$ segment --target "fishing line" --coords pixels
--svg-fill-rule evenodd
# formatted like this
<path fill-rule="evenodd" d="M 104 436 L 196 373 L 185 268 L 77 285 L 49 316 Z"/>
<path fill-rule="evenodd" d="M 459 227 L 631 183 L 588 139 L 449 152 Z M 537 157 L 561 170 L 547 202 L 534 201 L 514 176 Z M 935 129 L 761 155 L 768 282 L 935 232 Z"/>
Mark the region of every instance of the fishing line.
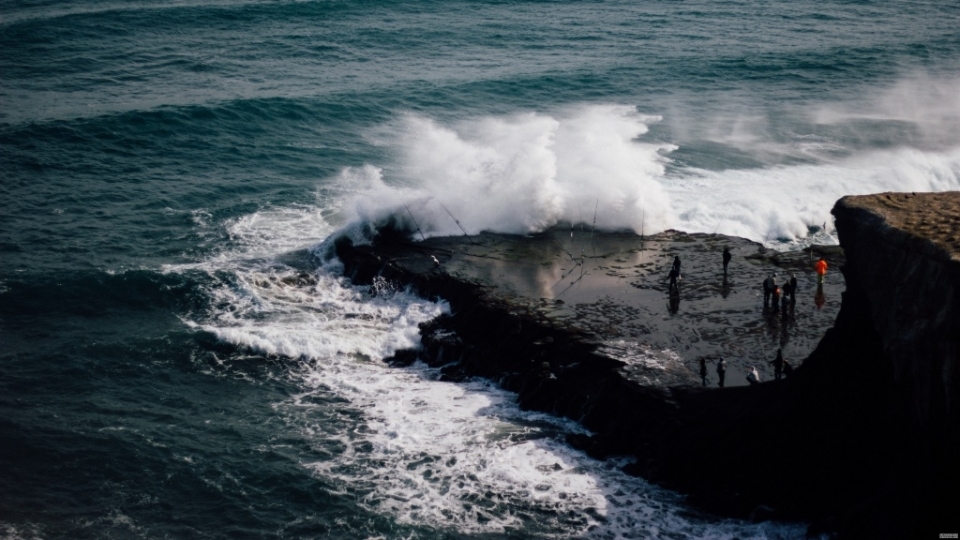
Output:
<path fill-rule="evenodd" d="M 422 240 L 425 241 L 425 236 L 420 228 L 420 227 L 409 208 L 408 207 L 405 202 L 401 201 L 401 203 L 407 211 L 421 236 Z"/>
<path fill-rule="evenodd" d="M 459 220 L 453 216 L 453 215 L 442 202 L 437 200 L 438 203 L 454 221 L 456 223 L 463 233 L 468 239 L 472 245 L 477 245 L 461 224 Z"/>

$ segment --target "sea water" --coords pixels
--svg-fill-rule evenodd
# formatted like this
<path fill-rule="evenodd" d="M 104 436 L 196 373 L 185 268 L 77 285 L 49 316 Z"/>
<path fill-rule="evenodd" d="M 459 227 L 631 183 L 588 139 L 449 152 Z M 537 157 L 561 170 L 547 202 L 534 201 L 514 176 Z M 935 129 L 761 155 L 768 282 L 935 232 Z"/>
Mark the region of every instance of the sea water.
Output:
<path fill-rule="evenodd" d="M 950 2 L 773 2 L 269 1 L 2 1 L 0 5 L 0 538 L 796 538 L 806 531 L 802 523 L 750 523 L 701 514 L 685 506 L 682 497 L 620 472 L 621 461 L 595 461 L 563 444 L 564 435 L 583 429 L 568 421 L 518 410 L 511 396 L 485 380 L 446 384 L 428 367 L 388 368 L 381 359 L 418 343 L 417 325 L 450 309 L 389 286 L 355 287 L 343 280 L 328 245 L 338 231 L 363 239 L 363 223 L 396 213 L 414 217 L 426 236 L 492 230 L 525 234 L 565 221 L 649 233 L 671 228 L 743 236 L 782 250 L 835 241 L 829 210 L 845 193 L 960 190 L 960 5 Z"/>

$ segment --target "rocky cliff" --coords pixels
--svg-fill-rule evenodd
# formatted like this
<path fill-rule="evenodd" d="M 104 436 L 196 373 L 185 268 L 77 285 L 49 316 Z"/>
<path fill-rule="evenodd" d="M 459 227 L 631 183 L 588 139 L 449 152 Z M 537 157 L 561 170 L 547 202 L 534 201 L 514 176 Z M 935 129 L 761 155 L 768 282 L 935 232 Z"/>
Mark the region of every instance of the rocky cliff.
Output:
<path fill-rule="evenodd" d="M 899 498 L 915 502 L 918 521 L 942 532 L 957 532 L 960 522 L 958 495 L 960 456 L 960 366 L 957 359 L 960 348 L 960 192 L 932 194 L 887 193 L 843 198 L 833 208 L 837 230 L 848 258 L 844 268 L 850 299 L 845 298 L 842 312 L 848 308 L 869 323 L 883 354 L 862 360 L 865 368 L 879 373 L 887 394 L 886 409 L 878 412 L 899 431 L 897 441 L 901 452 L 893 456 L 892 466 L 904 470 L 899 479 Z"/>
<path fill-rule="evenodd" d="M 386 223 L 371 246 L 355 246 L 345 238 L 335 245 L 347 275 L 359 283 L 380 282 L 411 286 L 424 295 L 449 300 L 453 313 L 422 328 L 423 348 L 398 354 L 391 362 L 402 364 L 418 358 L 443 368 L 446 379 L 483 375 L 518 393 L 520 405 L 577 419 L 596 434 L 569 440 L 594 456 L 633 455 L 631 471 L 690 495 L 693 504 L 722 515 L 811 521 L 811 531 L 838 532 L 841 537 L 906 538 L 925 532 L 954 532 L 959 529 L 957 384 L 958 319 L 960 194 L 884 195 L 842 198 L 833 211 L 845 255 L 843 301 L 832 328 L 824 332 L 822 302 L 802 298 L 781 313 L 759 308 L 756 284 L 772 271 L 795 270 L 803 283 L 812 283 L 809 255 L 778 256 L 741 239 L 674 233 L 643 241 L 629 234 L 591 236 L 590 252 L 555 234 L 508 238 L 491 235 L 412 242 L 401 223 Z M 789 346 L 807 358 L 790 378 L 747 387 L 700 389 L 690 364 L 710 350 L 737 355 L 731 378 L 745 365 L 767 360 L 770 348 Z M 676 252 L 682 254 L 687 269 L 681 295 L 668 295 L 658 274 Z M 733 246 L 736 281 L 711 270 L 723 245 Z M 831 271 L 826 287 L 834 297 L 843 285 Z M 680 353 L 668 358 L 655 356 L 664 346 Z"/>
<path fill-rule="evenodd" d="M 748 389 L 739 405 L 722 391 L 697 395 L 683 403 L 687 411 L 703 411 L 699 417 L 691 413 L 667 451 L 654 456 L 659 468 L 647 474 L 692 495 L 693 500 L 721 511 L 731 500 L 762 502 L 780 512 L 813 521 L 812 531 L 835 531 L 843 538 L 919 538 L 960 531 L 960 436 L 958 347 L 960 329 L 960 193 L 920 194 L 884 194 L 841 198 L 832 210 L 846 260 L 842 268 L 846 284 L 838 319 L 795 375 L 779 388 L 768 384 Z M 705 464 L 738 460 L 739 475 L 715 471 Z"/>
<path fill-rule="evenodd" d="M 878 368 L 889 371 L 896 387 L 897 397 L 910 421 L 940 453 L 956 447 L 960 433 L 960 367 L 957 362 L 960 349 L 960 193 L 908 194 L 896 193 L 842 198 L 833 209 L 841 241 L 849 258 L 844 270 L 848 282 L 868 304 L 870 319 L 881 340 L 887 363 Z"/>

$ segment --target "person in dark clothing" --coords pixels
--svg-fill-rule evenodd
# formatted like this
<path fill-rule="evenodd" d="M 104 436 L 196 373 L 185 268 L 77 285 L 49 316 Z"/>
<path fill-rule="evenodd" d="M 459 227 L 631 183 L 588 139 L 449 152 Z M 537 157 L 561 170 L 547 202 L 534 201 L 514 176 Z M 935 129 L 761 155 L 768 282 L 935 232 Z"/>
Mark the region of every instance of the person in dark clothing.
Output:
<path fill-rule="evenodd" d="M 729 247 L 725 247 L 723 251 L 722 257 L 723 263 L 723 274 L 726 276 L 729 263 L 732 257 Z"/>
<path fill-rule="evenodd" d="M 769 303 L 770 298 L 776 286 L 776 274 L 772 274 L 772 275 L 765 279 L 763 283 L 764 297 L 764 307 L 766 307 Z"/>
<path fill-rule="evenodd" d="M 702 386 L 705 387 L 707 386 L 707 374 L 708 372 L 706 364 L 706 360 L 703 356 L 700 359 L 700 374 L 702 381 Z"/>
<path fill-rule="evenodd" d="M 777 380 L 781 379 L 784 363 L 785 362 L 783 357 L 782 350 L 778 348 L 777 355 L 775 359 L 771 362 L 774 366 L 774 371 L 775 379 Z"/>
<path fill-rule="evenodd" d="M 781 296 L 781 288 L 775 285 L 774 285 L 773 289 L 771 293 L 772 299 L 772 306 L 774 310 L 777 310 L 779 307 Z"/>
<path fill-rule="evenodd" d="M 540 379 L 556 379 L 556 376 L 552 372 L 550 363 L 545 361 L 541 363 L 541 365 L 537 375 Z"/>
<path fill-rule="evenodd" d="M 679 291 L 679 285 L 680 273 L 678 267 L 674 266 L 671 270 L 669 274 L 669 288 L 671 292 L 675 291 Z"/>
<path fill-rule="evenodd" d="M 724 386 L 725 375 L 726 367 L 724 358 L 721 355 L 718 360 L 716 369 L 719 380 L 719 387 L 723 388 Z"/>
<path fill-rule="evenodd" d="M 681 264 L 681 262 L 679 256 L 675 256 L 675 258 L 673 262 L 673 268 L 680 272 Z"/>
<path fill-rule="evenodd" d="M 790 303 L 795 305 L 796 301 L 795 296 L 797 289 L 797 280 L 794 273 L 792 271 L 790 274 L 789 286 L 790 286 L 789 292 L 790 296 Z"/>
<path fill-rule="evenodd" d="M 785 377 L 789 377 L 793 372 L 793 368 L 791 364 L 789 364 L 785 359 L 783 362 L 783 376 Z"/>

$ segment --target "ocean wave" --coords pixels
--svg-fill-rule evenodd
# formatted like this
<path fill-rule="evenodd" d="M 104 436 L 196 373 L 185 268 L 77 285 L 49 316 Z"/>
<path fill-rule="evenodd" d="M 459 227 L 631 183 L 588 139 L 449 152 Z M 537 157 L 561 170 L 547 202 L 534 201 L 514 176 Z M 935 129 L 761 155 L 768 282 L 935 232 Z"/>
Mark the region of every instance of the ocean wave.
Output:
<path fill-rule="evenodd" d="M 960 189 L 960 146 L 939 151 L 905 147 L 869 148 L 835 159 L 816 154 L 826 143 L 815 141 L 806 144 L 812 159 L 800 163 L 714 170 L 670 164 L 676 145 L 646 140 L 647 127 L 661 118 L 639 114 L 634 107 L 589 105 L 550 115 L 530 113 L 503 117 L 485 117 L 448 125 L 411 114 L 377 134 L 381 142 L 396 149 L 397 156 L 388 171 L 372 165 L 344 169 L 335 181 L 337 185 L 362 186 L 363 194 L 353 202 L 354 220 L 377 222 L 392 214 L 413 222 L 426 236 L 473 234 L 483 230 L 523 234 L 564 223 L 581 223 L 603 229 L 627 229 L 646 234 L 672 229 L 740 236 L 787 250 L 812 241 L 834 243 L 830 208 L 843 195 L 890 191 L 940 191 Z M 748 146 L 742 135 L 737 144 Z"/>

